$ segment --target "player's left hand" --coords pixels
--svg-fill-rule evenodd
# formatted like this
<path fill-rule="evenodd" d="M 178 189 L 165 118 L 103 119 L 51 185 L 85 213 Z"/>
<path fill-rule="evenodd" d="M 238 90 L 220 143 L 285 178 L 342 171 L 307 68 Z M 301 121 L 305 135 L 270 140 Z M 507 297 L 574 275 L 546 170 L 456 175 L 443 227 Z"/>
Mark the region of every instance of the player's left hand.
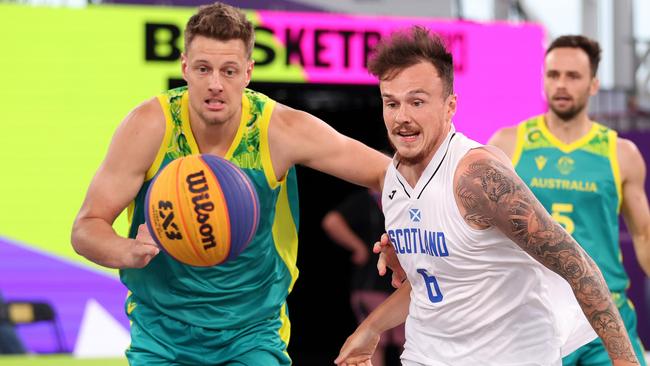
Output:
<path fill-rule="evenodd" d="M 379 334 L 362 325 L 347 339 L 334 363 L 339 366 L 372 366 L 371 358 L 380 339 Z"/>
<path fill-rule="evenodd" d="M 406 279 L 406 274 L 399 262 L 393 246 L 390 242 L 388 235 L 383 233 L 379 241 L 374 244 L 373 252 L 380 254 L 377 264 L 378 274 L 383 277 L 387 272 L 387 268 L 390 268 L 392 272 L 392 276 L 391 283 L 394 288 L 399 288 Z"/>

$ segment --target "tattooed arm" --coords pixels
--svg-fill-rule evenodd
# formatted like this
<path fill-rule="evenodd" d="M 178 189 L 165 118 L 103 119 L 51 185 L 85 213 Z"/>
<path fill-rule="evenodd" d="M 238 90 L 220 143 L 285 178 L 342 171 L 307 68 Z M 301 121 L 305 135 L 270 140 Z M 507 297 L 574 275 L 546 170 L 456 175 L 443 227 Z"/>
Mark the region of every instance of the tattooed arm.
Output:
<path fill-rule="evenodd" d="M 584 313 L 594 329 L 603 341 L 604 345 L 615 365 L 632 365 L 638 363 L 625 328 L 600 271 L 594 262 L 564 229 L 556 223 L 528 188 L 515 173 L 505 155 L 493 148 L 485 147 L 472 150 L 461 160 L 454 177 L 454 186 L 456 201 L 460 211 L 468 225 L 477 229 L 484 229 L 495 226 L 535 259 L 564 278 L 570 285 Z"/>

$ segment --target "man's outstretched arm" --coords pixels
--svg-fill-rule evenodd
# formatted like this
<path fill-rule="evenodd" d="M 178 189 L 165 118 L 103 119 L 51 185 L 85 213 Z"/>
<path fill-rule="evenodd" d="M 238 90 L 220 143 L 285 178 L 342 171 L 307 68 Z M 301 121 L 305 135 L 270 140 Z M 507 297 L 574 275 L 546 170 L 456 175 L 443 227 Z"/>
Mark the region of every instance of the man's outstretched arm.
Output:
<path fill-rule="evenodd" d="M 528 188 L 515 173 L 505 155 L 493 148 L 482 148 L 472 150 L 463 158 L 455 174 L 454 179 L 456 202 L 467 223 L 476 228 L 488 228 L 494 225 L 535 259 L 564 278 L 570 285 L 586 317 L 602 340 L 614 365 L 636 365 L 638 362 L 622 320 L 600 271 L 594 262 L 578 244 L 548 213 Z"/>

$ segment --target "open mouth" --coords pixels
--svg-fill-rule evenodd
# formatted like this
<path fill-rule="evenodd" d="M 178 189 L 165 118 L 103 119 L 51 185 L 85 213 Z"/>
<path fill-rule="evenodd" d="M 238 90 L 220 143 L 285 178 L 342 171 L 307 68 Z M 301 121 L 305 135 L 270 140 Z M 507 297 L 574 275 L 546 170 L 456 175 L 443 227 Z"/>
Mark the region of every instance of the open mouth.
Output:
<path fill-rule="evenodd" d="M 554 98 L 553 96 L 553 101 L 564 102 L 569 102 L 573 99 L 571 97 L 567 96 L 555 96 Z"/>
<path fill-rule="evenodd" d="M 220 99 L 212 98 L 204 100 L 204 102 L 209 110 L 222 110 L 225 105 L 224 101 Z"/>
<path fill-rule="evenodd" d="M 410 142 L 416 140 L 420 133 L 419 131 L 401 130 L 396 132 L 396 136 L 397 134 L 403 141 Z"/>

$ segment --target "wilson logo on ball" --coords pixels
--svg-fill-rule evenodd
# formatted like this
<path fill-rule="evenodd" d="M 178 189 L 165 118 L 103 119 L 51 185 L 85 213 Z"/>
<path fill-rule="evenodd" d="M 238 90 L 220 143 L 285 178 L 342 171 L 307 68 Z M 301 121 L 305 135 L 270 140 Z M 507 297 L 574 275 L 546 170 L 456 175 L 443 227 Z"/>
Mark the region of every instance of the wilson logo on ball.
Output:
<path fill-rule="evenodd" d="M 213 202 L 209 200 L 210 198 L 208 191 L 209 190 L 203 169 L 198 172 L 187 176 L 186 181 L 189 191 L 194 194 L 191 199 L 194 205 L 194 211 L 196 214 L 196 221 L 199 226 L 199 230 L 204 249 L 208 249 L 216 246 L 212 225 L 208 221 L 210 217 L 209 213 L 213 211 L 215 206 Z"/>
<path fill-rule="evenodd" d="M 167 253 L 180 262 L 195 266 L 213 266 L 236 258 L 247 246 L 255 234 L 259 220 L 259 201 L 253 185 L 243 171 L 229 161 L 216 156 L 206 154 L 188 156 L 174 160 L 162 169 L 154 179 L 147 192 L 145 218 L 152 237 Z"/>

